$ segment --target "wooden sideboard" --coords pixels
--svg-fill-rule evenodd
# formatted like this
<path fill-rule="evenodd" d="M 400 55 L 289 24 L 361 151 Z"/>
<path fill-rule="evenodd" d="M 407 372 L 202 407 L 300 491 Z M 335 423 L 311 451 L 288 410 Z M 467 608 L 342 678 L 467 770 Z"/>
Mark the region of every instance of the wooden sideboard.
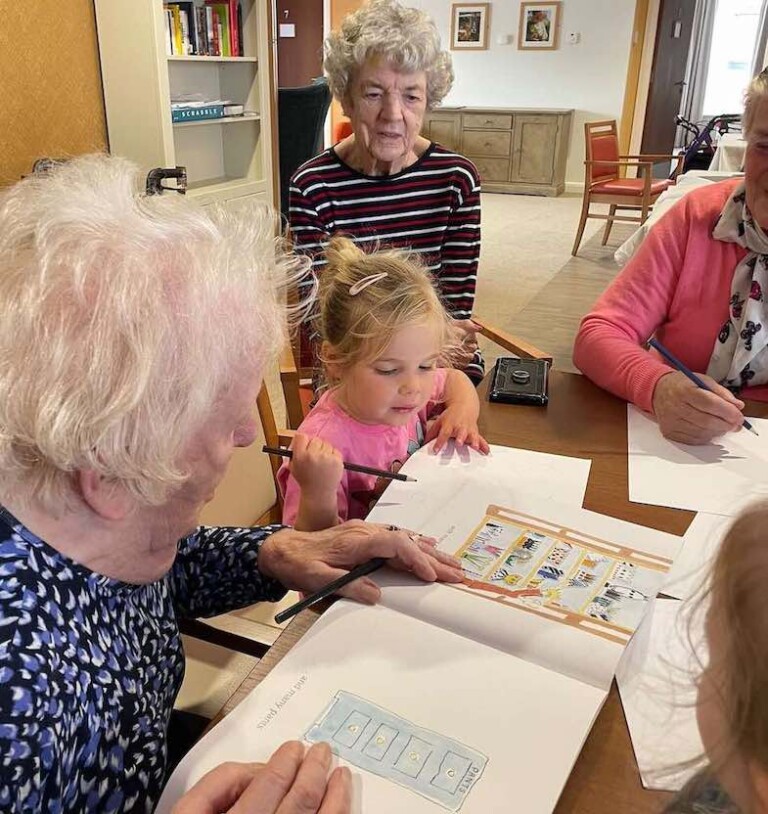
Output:
<path fill-rule="evenodd" d="M 422 130 L 424 136 L 464 155 L 478 167 L 484 191 L 520 194 L 559 195 L 564 191 L 566 162 L 573 111 L 568 109 L 542 109 L 443 107 L 426 113 Z"/>

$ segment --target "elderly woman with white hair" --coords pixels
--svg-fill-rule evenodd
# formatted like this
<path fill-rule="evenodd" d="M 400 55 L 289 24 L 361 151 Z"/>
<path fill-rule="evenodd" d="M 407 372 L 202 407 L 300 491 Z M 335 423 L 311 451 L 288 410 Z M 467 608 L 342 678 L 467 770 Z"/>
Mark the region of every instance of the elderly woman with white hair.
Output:
<path fill-rule="evenodd" d="M 177 618 L 212 615 L 255 602 L 278 600 L 288 587 L 311 592 L 371 556 L 382 556 L 428 580 L 459 580 L 457 565 L 404 533 L 355 522 L 311 535 L 276 526 L 249 529 L 196 527 L 198 513 L 221 479 L 234 448 L 249 445 L 257 434 L 252 414 L 264 367 L 283 340 L 285 319 L 277 286 L 300 271 L 301 260 L 275 256 L 272 219 L 255 210 L 245 218 L 210 215 L 178 195 L 145 197 L 137 192 L 137 170 L 122 160 L 95 156 L 76 159 L 43 176 L 30 176 L 0 196 L 0 596 L 0 807 L 4 811 L 89 812 L 152 811 L 166 778 L 166 727 L 185 669 Z M 279 749 L 268 767 L 224 767 L 193 792 L 184 812 L 227 811 L 250 779 L 249 812 L 349 811 L 349 772 L 337 769 L 329 778 L 330 750 L 293 744 Z M 369 603 L 378 599 L 378 588 L 368 579 L 350 584 L 348 595 Z"/>
<path fill-rule="evenodd" d="M 402 6 L 394 0 L 373 0 L 345 18 L 340 28 L 326 39 L 324 66 L 332 92 L 351 121 L 352 134 L 300 167 L 292 177 L 289 195 L 290 232 L 297 250 L 313 255 L 314 270 L 320 273 L 325 263 L 323 251 L 333 233 L 343 233 L 365 248 L 382 244 L 411 249 L 425 256 L 427 270 L 434 276 L 447 308 L 464 334 L 466 373 L 477 382 L 483 375 L 483 360 L 477 351 L 476 326 L 472 320 L 480 245 L 480 182 L 476 168 L 467 158 L 420 135 L 425 112 L 438 105 L 452 87 L 453 75 L 450 55 L 441 49 L 440 37 L 432 20 L 422 11 Z"/>
<path fill-rule="evenodd" d="M 662 433 L 673 440 L 691 444 L 705 443 L 717 436 L 742 428 L 743 397 L 768 401 L 768 234 L 768 69 L 753 80 L 746 93 L 743 127 L 747 143 L 744 179 L 731 179 L 692 190 L 653 227 L 638 251 L 583 320 L 574 347 L 574 363 L 598 385 L 655 415 Z M 691 370 L 697 372 L 711 390 L 700 389 L 682 373 L 667 365 L 658 353 L 645 347 L 652 336 Z"/>

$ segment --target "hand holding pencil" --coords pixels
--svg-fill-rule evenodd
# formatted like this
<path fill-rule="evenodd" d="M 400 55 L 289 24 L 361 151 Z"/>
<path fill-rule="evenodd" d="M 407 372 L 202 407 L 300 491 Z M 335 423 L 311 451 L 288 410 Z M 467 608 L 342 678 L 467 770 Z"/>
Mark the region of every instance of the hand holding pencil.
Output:
<path fill-rule="evenodd" d="M 704 444 L 729 432 L 739 431 L 746 421 L 743 414 L 744 403 L 727 389 L 705 374 L 691 372 L 656 340 L 652 339 L 649 343 L 671 366 L 669 373 L 662 376 L 656 383 L 652 399 L 653 410 L 663 435 L 671 440 L 692 445 Z"/>

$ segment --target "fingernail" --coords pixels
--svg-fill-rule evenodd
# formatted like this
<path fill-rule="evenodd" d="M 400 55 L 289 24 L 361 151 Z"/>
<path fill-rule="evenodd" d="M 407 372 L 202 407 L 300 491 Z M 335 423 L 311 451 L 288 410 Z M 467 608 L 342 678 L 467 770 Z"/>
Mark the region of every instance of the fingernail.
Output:
<path fill-rule="evenodd" d="M 331 757 L 332 753 L 329 745 L 325 742 L 320 742 L 313 747 L 316 753 L 320 760 L 324 763 L 330 764 Z"/>

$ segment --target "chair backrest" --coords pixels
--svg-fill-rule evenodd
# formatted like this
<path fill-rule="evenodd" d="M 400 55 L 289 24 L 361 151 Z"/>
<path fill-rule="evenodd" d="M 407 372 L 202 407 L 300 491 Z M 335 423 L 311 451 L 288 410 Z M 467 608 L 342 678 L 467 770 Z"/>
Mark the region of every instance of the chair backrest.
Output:
<path fill-rule="evenodd" d="M 254 410 L 254 417 L 258 419 L 259 433 L 253 444 L 245 448 L 236 449 L 230 461 L 226 474 L 217 489 L 213 498 L 201 511 L 200 522 L 205 525 L 251 526 L 266 522 L 279 522 L 281 514 L 275 480 L 276 471 L 280 464 L 271 461 L 270 456 L 262 452 L 262 445 L 280 446 L 274 415 L 266 386 L 263 385 Z"/>
<path fill-rule="evenodd" d="M 585 122 L 585 136 L 586 156 L 587 162 L 612 161 L 617 161 L 619 157 L 619 151 L 617 125 L 615 119 L 606 121 L 590 122 Z M 586 165 L 586 180 L 587 184 L 619 177 L 619 167 L 614 164 L 603 164 L 595 163 Z"/>
<path fill-rule="evenodd" d="M 331 99 L 331 93 L 326 80 L 322 78 L 307 86 L 283 88 L 278 88 L 278 124 L 281 212 L 287 219 L 288 211 L 288 194 L 290 178 L 299 166 L 322 150 L 322 146 L 324 125 Z"/>

